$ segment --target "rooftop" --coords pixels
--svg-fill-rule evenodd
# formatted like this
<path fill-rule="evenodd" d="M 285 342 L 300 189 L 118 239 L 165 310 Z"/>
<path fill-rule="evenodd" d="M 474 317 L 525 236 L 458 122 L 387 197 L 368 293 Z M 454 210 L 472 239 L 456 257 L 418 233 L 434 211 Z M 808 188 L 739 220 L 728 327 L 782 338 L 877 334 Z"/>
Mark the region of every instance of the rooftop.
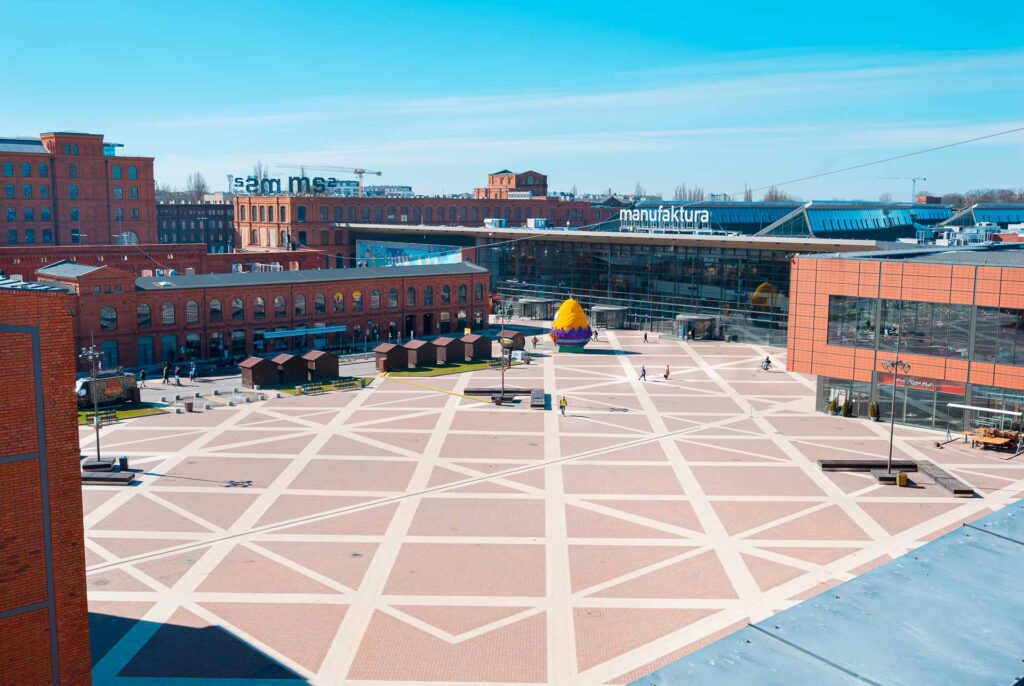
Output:
<path fill-rule="evenodd" d="M 863 259 L 896 260 L 919 263 L 934 263 L 979 266 L 1024 267 L 1024 243 L 997 243 L 975 246 L 952 247 L 940 246 L 928 246 L 900 248 L 868 252 L 851 252 L 838 255 L 841 259 Z"/>
<path fill-rule="evenodd" d="M 76 279 L 104 268 L 104 266 L 100 266 L 80 264 L 66 260 L 62 260 L 45 266 L 36 270 L 37 275 L 61 278 Z"/>
<path fill-rule="evenodd" d="M 47 151 L 38 138 L 18 137 L 0 137 L 0 153 L 29 153 L 33 154 L 46 153 Z"/>

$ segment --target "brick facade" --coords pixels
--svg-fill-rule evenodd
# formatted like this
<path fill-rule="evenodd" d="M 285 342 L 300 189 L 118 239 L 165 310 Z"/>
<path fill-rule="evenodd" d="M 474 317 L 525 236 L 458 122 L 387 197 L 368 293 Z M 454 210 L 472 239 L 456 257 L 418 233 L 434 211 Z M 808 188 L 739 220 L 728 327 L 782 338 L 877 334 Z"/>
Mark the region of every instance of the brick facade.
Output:
<path fill-rule="evenodd" d="M 91 684 L 81 488 L 79 480 L 78 431 L 73 389 L 75 365 L 73 319 L 68 312 L 74 298 L 64 293 L 0 289 L 0 365 L 5 390 L 0 399 L 0 511 L 0 682 L 3 686 L 60 684 L 66 686 Z"/>
<path fill-rule="evenodd" d="M 488 175 L 488 183 L 486 188 L 474 188 L 473 197 L 479 199 L 491 199 L 508 200 L 510 192 L 529 192 L 535 197 L 542 197 L 548 194 L 547 176 L 531 170 L 519 174 L 505 169 Z"/>
<path fill-rule="evenodd" d="M 162 244 L 194 243 L 201 242 L 207 246 L 208 253 L 229 253 L 233 251 L 235 242 L 235 231 L 233 218 L 234 206 L 230 201 L 212 202 L 196 202 L 178 201 L 176 202 L 162 202 L 157 205 L 159 240 Z"/>

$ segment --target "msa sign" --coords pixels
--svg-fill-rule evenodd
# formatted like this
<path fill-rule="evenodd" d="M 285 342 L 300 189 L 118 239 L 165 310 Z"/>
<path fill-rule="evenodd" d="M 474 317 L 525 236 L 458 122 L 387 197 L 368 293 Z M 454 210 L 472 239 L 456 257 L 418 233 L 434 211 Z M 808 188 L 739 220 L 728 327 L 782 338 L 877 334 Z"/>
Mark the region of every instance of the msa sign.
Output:
<path fill-rule="evenodd" d="M 297 176 L 287 178 L 287 193 L 292 194 L 307 194 L 334 193 L 336 189 L 357 186 L 356 182 L 334 178 Z M 254 176 L 234 177 L 233 184 L 233 191 L 238 194 L 253 194 L 266 195 L 285 192 L 281 179 L 261 178 Z"/>
<path fill-rule="evenodd" d="M 628 228 L 653 228 L 698 229 L 710 227 L 710 212 L 706 209 L 687 208 L 683 206 L 667 206 L 661 205 L 656 208 L 644 208 L 622 209 L 619 214 L 620 226 Z"/>

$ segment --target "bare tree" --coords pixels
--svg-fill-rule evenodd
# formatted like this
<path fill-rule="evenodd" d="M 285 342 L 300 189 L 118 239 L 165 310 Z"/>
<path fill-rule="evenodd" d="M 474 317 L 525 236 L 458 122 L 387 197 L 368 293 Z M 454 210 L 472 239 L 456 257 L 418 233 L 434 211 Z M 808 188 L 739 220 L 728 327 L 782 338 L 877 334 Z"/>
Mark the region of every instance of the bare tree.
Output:
<path fill-rule="evenodd" d="M 688 201 L 703 201 L 705 198 L 705 194 L 703 190 L 700 186 L 695 186 L 689 189 L 684 182 L 683 184 L 676 185 L 673 196 L 673 200 Z"/>
<path fill-rule="evenodd" d="M 257 181 L 261 181 L 269 177 L 269 168 L 260 161 L 257 161 L 253 166 L 253 175 Z"/>
<path fill-rule="evenodd" d="M 745 184 L 745 188 L 743 196 L 743 202 L 753 202 L 753 191 L 750 187 Z"/>
<path fill-rule="evenodd" d="M 763 196 L 762 201 L 769 202 L 792 202 L 798 199 L 775 186 L 770 186 Z"/>
<path fill-rule="evenodd" d="M 893 202 L 893 198 L 890 192 L 882 192 L 879 197 L 879 202 L 885 203 L 889 203 Z"/>
<path fill-rule="evenodd" d="M 207 183 L 201 172 L 195 172 L 189 175 L 185 190 L 188 200 L 192 202 L 201 202 L 205 194 L 209 193 L 209 188 Z"/>
<path fill-rule="evenodd" d="M 570 190 L 572 196 L 575 197 L 578 195 L 578 189 L 576 185 L 574 184 L 571 189 L 571 192 Z"/>
<path fill-rule="evenodd" d="M 638 198 L 643 197 L 646 193 L 645 189 L 641 183 L 637 182 L 635 187 L 634 196 Z"/>

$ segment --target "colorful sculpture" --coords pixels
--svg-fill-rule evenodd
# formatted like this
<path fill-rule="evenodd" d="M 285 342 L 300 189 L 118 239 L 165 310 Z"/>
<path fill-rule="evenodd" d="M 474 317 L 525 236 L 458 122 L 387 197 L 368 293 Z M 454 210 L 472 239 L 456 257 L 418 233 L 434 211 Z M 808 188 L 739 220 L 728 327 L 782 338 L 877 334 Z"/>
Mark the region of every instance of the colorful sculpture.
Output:
<path fill-rule="evenodd" d="M 591 340 L 592 332 L 585 314 L 581 306 L 575 299 L 569 298 L 561 304 L 552 323 L 551 338 L 563 350 L 567 348 L 582 351 L 583 347 Z"/>

